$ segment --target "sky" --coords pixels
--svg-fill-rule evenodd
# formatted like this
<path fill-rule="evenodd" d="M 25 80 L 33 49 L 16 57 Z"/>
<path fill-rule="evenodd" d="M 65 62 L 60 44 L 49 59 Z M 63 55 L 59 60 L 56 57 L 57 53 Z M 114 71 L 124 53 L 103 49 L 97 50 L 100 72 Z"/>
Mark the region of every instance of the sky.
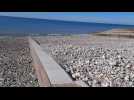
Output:
<path fill-rule="evenodd" d="M 32 18 L 50 19 L 62 20 L 71 21 L 89 22 L 104 23 L 120 24 L 123 24 L 134 25 L 134 12 L 0 12 L 0 15 L 9 16 L 21 17 Z"/>

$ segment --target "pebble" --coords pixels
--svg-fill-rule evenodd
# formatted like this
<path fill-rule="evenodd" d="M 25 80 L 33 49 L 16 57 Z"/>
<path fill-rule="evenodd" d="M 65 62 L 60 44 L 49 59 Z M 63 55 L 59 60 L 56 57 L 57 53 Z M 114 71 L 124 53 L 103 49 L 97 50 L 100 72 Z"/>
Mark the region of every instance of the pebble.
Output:
<path fill-rule="evenodd" d="M 5 37 L 0 39 L 0 87 L 37 87 L 39 86 L 38 81 L 38 80 L 33 69 L 32 62 L 32 58 L 30 54 L 29 43 L 28 44 L 28 39 L 23 37 L 22 38 L 16 37 Z M 31 83 L 32 81 L 33 83 Z M 34 85 L 32 84 L 34 83 Z"/>
<path fill-rule="evenodd" d="M 50 42 L 54 40 L 52 40 L 48 38 L 49 43 L 47 44 L 51 45 L 51 48 L 47 47 L 50 52 L 51 50 L 51 54 L 57 62 L 61 65 L 67 64 L 69 66 L 63 67 L 74 79 L 81 80 L 87 83 L 89 86 L 94 87 L 117 87 L 122 86 L 120 87 L 128 86 L 133 87 L 134 85 L 134 78 L 130 77 L 133 76 L 134 76 L 134 48 L 132 43 L 134 43 L 134 42 L 129 42 L 127 45 L 126 41 L 122 43 L 120 43 L 121 46 L 119 47 L 118 43 L 114 41 L 113 40 L 112 45 L 108 44 L 108 46 L 105 41 L 104 44 L 98 45 L 98 43 L 95 44 L 91 46 L 92 45 L 73 45 L 73 39 L 71 40 L 63 38 L 64 42 L 63 43 L 61 38 L 56 40 L 56 45 L 52 45 L 54 44 Z M 75 42 L 79 42 L 81 40 L 75 40 Z"/>

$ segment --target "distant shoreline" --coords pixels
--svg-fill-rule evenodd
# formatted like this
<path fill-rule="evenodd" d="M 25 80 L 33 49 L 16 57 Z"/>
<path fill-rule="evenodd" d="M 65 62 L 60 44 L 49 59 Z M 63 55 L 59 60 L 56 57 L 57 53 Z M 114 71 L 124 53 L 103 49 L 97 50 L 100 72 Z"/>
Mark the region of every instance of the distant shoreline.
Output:
<path fill-rule="evenodd" d="M 20 37 L 35 36 L 89 36 L 90 35 L 103 36 L 122 37 L 134 38 L 134 34 L 132 33 L 134 33 L 134 29 L 127 29 L 123 28 L 125 29 L 119 28 L 121 29 L 115 28 L 113 29 L 103 31 L 99 31 L 86 33 L 49 33 L 51 34 L 46 33 L 42 34 L 44 33 L 35 33 L 37 34 L 31 33 L 26 33 L 22 34 L 24 33 L 21 34 L 21 33 L 5 34 L 4 33 L 0 34 L 0 37 Z"/>

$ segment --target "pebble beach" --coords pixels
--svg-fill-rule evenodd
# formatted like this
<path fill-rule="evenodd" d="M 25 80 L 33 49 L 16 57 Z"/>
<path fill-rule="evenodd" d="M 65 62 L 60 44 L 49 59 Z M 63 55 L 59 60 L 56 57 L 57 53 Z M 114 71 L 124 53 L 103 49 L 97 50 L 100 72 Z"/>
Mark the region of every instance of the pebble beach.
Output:
<path fill-rule="evenodd" d="M 85 82 L 89 87 L 133 87 L 134 85 L 134 41 L 133 39 L 121 38 L 112 37 L 96 36 L 48 36 L 44 37 L 38 37 L 34 38 L 46 52 L 48 52 L 57 62 L 70 76 L 73 80 L 81 80 Z"/>
<path fill-rule="evenodd" d="M 0 87 L 37 87 L 39 86 L 37 76 L 36 78 L 34 67 L 33 69 L 32 62 L 32 58 L 30 54 L 30 50 L 28 40 L 26 37 L 1 37 L 0 40 Z"/>

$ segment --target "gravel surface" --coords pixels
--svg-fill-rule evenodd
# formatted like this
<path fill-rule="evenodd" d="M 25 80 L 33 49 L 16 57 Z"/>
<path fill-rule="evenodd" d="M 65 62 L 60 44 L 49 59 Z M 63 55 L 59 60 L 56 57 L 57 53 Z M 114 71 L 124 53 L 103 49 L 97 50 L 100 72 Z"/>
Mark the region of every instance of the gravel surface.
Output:
<path fill-rule="evenodd" d="M 19 38 L 6 37 L 4 38 L 0 38 L 0 87 L 35 87 L 39 86 L 38 81 L 35 74 L 35 70 L 33 68 L 32 63 L 32 59 L 30 53 L 29 45 L 28 40 L 27 38 Z"/>
<path fill-rule="evenodd" d="M 69 73 L 74 80 L 81 80 L 88 84 L 89 86 L 94 87 L 133 87 L 134 85 L 134 40 L 132 39 L 118 38 L 109 38 L 96 36 L 88 37 L 64 37 L 60 36 L 62 37 L 39 37 L 34 39 L 45 49 L 43 50 L 47 51 L 61 66 L 61 67 L 65 69 L 65 71 Z"/>

